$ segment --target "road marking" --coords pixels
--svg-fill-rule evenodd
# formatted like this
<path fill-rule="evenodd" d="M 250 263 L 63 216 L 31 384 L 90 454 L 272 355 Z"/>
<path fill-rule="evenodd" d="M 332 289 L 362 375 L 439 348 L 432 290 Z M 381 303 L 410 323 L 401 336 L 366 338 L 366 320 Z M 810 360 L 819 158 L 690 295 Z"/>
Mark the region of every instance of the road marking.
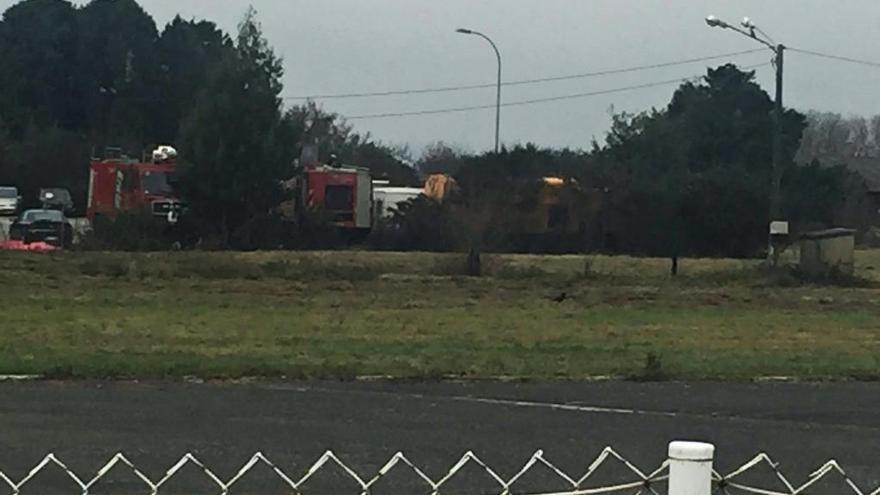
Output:
<path fill-rule="evenodd" d="M 602 414 L 635 415 L 677 417 L 680 413 L 664 411 L 654 411 L 565 403 L 544 402 L 461 395 L 436 395 L 405 392 L 394 392 L 378 390 L 346 390 L 322 387 L 270 385 L 269 389 L 295 391 L 301 393 L 316 392 L 334 394 L 349 394 L 376 395 L 423 400 L 438 400 L 462 402 L 525 408 L 537 408 L 564 411 Z"/>
<path fill-rule="evenodd" d="M 468 396 L 449 396 L 448 399 L 457 401 L 528 408 L 541 408 L 567 411 L 612 414 L 635 415 L 644 415 L 648 414 L 653 415 L 676 416 L 676 413 L 666 412 L 640 411 L 642 410 L 607 407 L 561 403 L 543 402 L 503 399 Z"/>
<path fill-rule="evenodd" d="M 272 390 L 291 391 L 299 393 L 354 394 L 434 401 L 463 402 L 510 407 L 530 408 L 582 413 L 671 418 L 717 421 L 731 421 L 741 423 L 786 425 L 801 429 L 805 428 L 810 429 L 820 426 L 824 428 L 833 428 L 850 431 L 867 430 L 880 430 L 879 426 L 839 423 L 818 423 L 806 420 L 766 417 L 744 416 L 719 412 L 701 412 L 645 410 L 598 406 L 574 403 L 562 403 L 516 400 L 475 396 L 430 394 L 406 392 L 394 392 L 382 390 L 348 390 L 325 387 L 314 387 L 300 384 L 296 386 L 278 384 L 265 387 Z"/>

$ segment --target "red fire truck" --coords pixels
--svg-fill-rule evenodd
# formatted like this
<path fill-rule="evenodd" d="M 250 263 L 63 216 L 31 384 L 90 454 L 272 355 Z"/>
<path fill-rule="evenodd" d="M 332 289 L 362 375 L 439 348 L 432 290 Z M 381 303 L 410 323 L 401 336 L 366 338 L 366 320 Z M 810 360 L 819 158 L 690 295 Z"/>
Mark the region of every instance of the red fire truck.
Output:
<path fill-rule="evenodd" d="M 370 171 L 366 168 L 338 164 L 336 156 L 332 154 L 325 164 L 318 159 L 318 145 L 313 143 L 304 145 L 298 162 L 300 167 L 292 178 L 282 182 L 282 187 L 289 199 L 281 204 L 278 209 L 283 218 L 294 221 L 298 219 L 302 221 L 307 214 L 316 214 L 324 221 L 330 222 L 340 229 L 352 233 L 356 237 L 370 231 L 373 221 L 373 189 Z"/>
<path fill-rule="evenodd" d="M 347 166 L 339 167 L 322 165 L 305 168 L 302 176 L 301 193 L 308 209 L 321 211 L 332 223 L 341 228 L 346 229 L 369 230 L 372 225 L 372 182 L 369 170 L 365 168 Z"/>
<path fill-rule="evenodd" d="M 122 212 L 133 213 L 144 212 L 174 223 L 185 206 L 175 192 L 173 186 L 176 169 L 176 151 L 168 146 L 161 146 L 154 151 L 149 159 L 136 160 L 124 155 L 117 149 L 108 149 L 104 158 L 93 158 L 90 165 L 90 175 L 87 208 L 87 217 L 93 223 L 96 217 L 106 217 L 113 218 Z"/>

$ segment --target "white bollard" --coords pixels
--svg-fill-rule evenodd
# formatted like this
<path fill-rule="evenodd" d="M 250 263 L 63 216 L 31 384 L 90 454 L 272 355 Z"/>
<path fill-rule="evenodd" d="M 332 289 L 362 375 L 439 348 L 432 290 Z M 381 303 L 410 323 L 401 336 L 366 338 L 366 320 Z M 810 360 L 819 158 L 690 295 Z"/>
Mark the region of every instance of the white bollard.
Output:
<path fill-rule="evenodd" d="M 669 474 L 668 491 L 669 495 L 711 495 L 711 489 L 714 453 L 715 448 L 713 444 L 699 442 L 681 441 L 674 441 L 669 444 L 668 452 L 669 462 Z"/>

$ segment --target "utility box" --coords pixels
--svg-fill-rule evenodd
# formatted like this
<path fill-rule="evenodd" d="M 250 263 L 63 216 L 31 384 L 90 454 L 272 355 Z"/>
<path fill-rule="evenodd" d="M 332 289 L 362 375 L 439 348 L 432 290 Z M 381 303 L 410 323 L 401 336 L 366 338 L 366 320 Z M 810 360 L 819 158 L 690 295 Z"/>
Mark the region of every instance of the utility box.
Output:
<path fill-rule="evenodd" d="M 800 270 L 809 276 L 818 277 L 828 276 L 836 273 L 850 275 L 854 273 L 855 230 L 842 228 L 835 228 L 826 230 L 807 232 L 801 236 L 800 249 Z"/>

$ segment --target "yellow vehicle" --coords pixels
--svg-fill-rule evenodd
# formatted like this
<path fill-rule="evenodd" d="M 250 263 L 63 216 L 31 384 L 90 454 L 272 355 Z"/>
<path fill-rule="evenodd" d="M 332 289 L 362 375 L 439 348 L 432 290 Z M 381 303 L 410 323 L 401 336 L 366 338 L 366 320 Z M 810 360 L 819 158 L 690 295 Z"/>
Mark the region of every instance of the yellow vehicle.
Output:
<path fill-rule="evenodd" d="M 584 190 L 576 180 L 557 177 L 544 177 L 536 184 L 522 192 L 519 199 L 518 209 L 521 215 L 521 233 L 528 234 L 563 233 L 576 233 L 584 230 L 585 226 L 593 220 L 599 209 L 601 202 L 600 194 Z"/>
<path fill-rule="evenodd" d="M 442 202 L 447 199 L 457 190 L 458 186 L 454 178 L 446 174 L 432 174 L 426 179 L 424 187 L 424 195 L 438 202 Z"/>

